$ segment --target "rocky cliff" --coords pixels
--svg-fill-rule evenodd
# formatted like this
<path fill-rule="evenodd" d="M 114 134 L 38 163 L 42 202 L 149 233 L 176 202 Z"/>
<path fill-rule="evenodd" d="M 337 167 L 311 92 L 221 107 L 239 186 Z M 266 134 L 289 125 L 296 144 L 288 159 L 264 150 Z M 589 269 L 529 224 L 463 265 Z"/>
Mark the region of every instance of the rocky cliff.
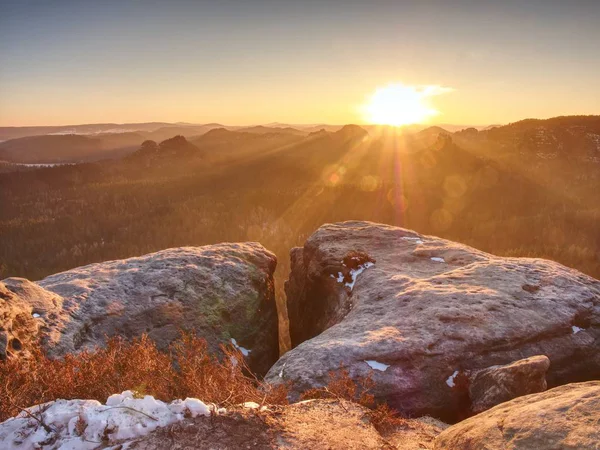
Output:
<path fill-rule="evenodd" d="M 488 377 L 491 383 L 530 378 L 529 391 L 513 386 L 514 396 L 544 389 L 544 374 L 550 387 L 572 382 L 600 378 L 600 282 L 554 262 L 538 259 L 497 257 L 457 243 L 395 227 L 367 222 L 346 222 L 321 226 L 306 242 L 304 247 L 291 250 L 291 277 L 286 284 L 291 335 L 294 349 L 283 356 L 268 373 L 266 379 L 272 383 L 293 382 L 292 399 L 306 389 L 326 385 L 330 371 L 345 367 L 354 379 L 371 374 L 375 383 L 374 394 L 396 409 L 411 416 L 430 414 L 453 422 L 496 403 L 477 395 L 478 389 L 471 386 L 479 373 L 493 366 L 506 365 L 525 358 L 539 355 L 543 358 L 505 370 L 514 374 L 509 377 Z"/>

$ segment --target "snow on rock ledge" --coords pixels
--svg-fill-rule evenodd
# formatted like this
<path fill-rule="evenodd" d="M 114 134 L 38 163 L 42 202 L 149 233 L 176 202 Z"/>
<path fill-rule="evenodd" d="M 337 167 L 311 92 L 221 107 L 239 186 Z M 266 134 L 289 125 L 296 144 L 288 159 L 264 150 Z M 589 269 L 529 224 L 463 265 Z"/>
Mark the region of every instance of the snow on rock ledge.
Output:
<path fill-rule="evenodd" d="M 461 375 L 500 365 L 506 365 L 530 356 L 545 355 L 551 361 L 546 377 L 549 386 L 598 377 L 600 373 L 600 281 L 554 262 L 540 259 L 497 257 L 457 243 L 396 227 L 368 222 L 346 222 L 324 225 L 308 238 L 303 247 L 291 250 L 291 273 L 285 287 L 293 349 L 281 357 L 264 378 L 273 385 L 291 381 L 290 397 L 293 401 L 304 390 L 323 387 L 328 373 L 343 367 L 354 381 L 370 375 L 375 383 L 370 393 L 403 413 L 412 416 L 428 414 L 453 422 L 471 413 L 468 394 L 468 378 Z M 337 282 L 341 271 L 346 283 L 352 283 L 352 271 L 369 261 L 375 265 L 361 273 L 351 290 Z M 364 361 L 380 361 L 391 367 L 380 370 Z M 284 378 L 279 376 L 285 364 Z"/>
<path fill-rule="evenodd" d="M 224 413 L 224 408 L 216 411 L 214 405 L 207 405 L 198 399 L 190 398 L 183 400 L 176 400 L 168 404 L 149 396 L 136 399 L 131 391 L 126 391 L 120 394 L 111 395 L 104 406 L 96 400 L 59 400 L 31 407 L 14 418 L 9 419 L 0 424 L 0 441 L 6 450 L 19 450 L 41 448 L 50 450 L 59 449 L 94 449 L 103 446 L 131 441 L 148 434 L 160 427 L 164 427 L 187 417 L 208 416 L 213 412 Z M 31 415 L 40 419 L 42 423 L 34 419 Z"/>

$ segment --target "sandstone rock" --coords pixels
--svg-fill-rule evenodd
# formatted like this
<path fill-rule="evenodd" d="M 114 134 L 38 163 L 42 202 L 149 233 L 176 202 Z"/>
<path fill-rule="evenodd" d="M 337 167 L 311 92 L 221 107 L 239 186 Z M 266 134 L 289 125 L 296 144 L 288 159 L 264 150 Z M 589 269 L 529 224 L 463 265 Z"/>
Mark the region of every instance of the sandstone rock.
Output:
<path fill-rule="evenodd" d="M 309 388 L 326 385 L 329 372 L 345 366 L 354 379 L 372 373 L 375 383 L 374 394 L 398 410 L 412 416 L 428 414 L 453 422 L 470 414 L 467 373 L 541 354 L 545 355 L 552 361 L 546 378 L 550 386 L 600 377 L 600 282 L 554 262 L 540 259 L 497 257 L 457 243 L 395 227 L 367 222 L 346 222 L 321 226 L 306 242 L 304 247 L 291 250 L 291 277 L 286 284 L 291 337 L 295 348 L 286 354 L 271 368 L 266 378 L 271 383 L 294 382 L 292 397 Z M 351 269 L 342 263 L 348 255 L 358 255 L 361 267 Z"/>
<path fill-rule="evenodd" d="M 45 329 L 46 321 L 52 322 L 57 319 L 56 311 L 61 303 L 60 297 L 41 288 L 28 280 L 13 278 L 0 283 L 0 360 L 4 360 L 10 357 L 19 357 L 28 353 L 32 344 L 36 343 L 41 329 Z"/>
<path fill-rule="evenodd" d="M 564 385 L 542 393 L 523 396 L 497 406 L 487 411 L 448 428 L 436 438 L 434 448 L 440 450 L 502 449 L 511 450 L 570 449 L 600 449 L 600 381 L 589 382 Z"/>
<path fill-rule="evenodd" d="M 469 394 L 472 404 L 471 408 L 473 413 L 478 413 L 491 408 L 499 404 L 521 396 L 544 391 L 547 387 L 545 375 L 550 365 L 549 359 L 545 356 L 534 356 L 506 365 L 494 366 L 477 372 L 472 375 L 469 386 Z"/>
<path fill-rule="evenodd" d="M 130 338 L 146 333 L 162 348 L 166 348 L 182 329 L 192 331 L 206 338 L 211 348 L 217 351 L 219 343 L 235 343 L 245 350 L 250 366 L 258 373 L 265 373 L 278 356 L 277 312 L 274 298 L 273 275 L 276 264 L 275 256 L 256 243 L 246 243 L 177 248 L 165 250 L 139 257 L 88 265 L 47 277 L 36 284 L 20 279 L 4 279 L 5 286 L 39 313 L 40 332 L 44 346 L 51 356 L 58 356 L 103 344 L 106 336 L 118 335 Z"/>

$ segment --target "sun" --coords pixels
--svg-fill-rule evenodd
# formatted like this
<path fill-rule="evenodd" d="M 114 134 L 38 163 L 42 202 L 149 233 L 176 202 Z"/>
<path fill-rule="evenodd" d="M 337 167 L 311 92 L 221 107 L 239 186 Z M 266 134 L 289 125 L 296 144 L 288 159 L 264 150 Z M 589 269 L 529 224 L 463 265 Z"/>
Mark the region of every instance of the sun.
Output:
<path fill-rule="evenodd" d="M 432 117 L 440 113 L 429 104 L 429 97 L 451 91 L 451 89 L 438 86 L 412 86 L 396 83 L 377 89 L 363 108 L 365 118 L 368 122 L 377 124 L 399 126 L 425 122 Z"/>

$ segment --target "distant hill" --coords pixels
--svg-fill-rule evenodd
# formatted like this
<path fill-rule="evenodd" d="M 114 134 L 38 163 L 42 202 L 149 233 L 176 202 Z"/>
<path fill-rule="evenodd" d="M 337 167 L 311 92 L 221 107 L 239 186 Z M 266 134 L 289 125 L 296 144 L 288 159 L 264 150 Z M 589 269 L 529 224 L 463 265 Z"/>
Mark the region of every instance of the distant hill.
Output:
<path fill-rule="evenodd" d="M 170 126 L 162 127 L 150 132 L 144 133 L 145 137 L 151 140 L 160 141 L 177 136 L 183 136 L 187 138 L 201 135 L 213 129 L 222 128 L 223 125 L 212 123 L 214 124 L 200 125 Z"/>
<path fill-rule="evenodd" d="M 152 131 L 164 126 L 169 126 L 169 123 L 157 122 L 149 122 L 147 123 L 133 123 L 117 124 L 113 123 L 95 124 L 68 125 L 62 126 L 42 126 L 20 127 L 0 127 L 0 141 L 30 136 L 35 136 L 52 134 L 65 135 L 75 134 L 90 135 L 105 133 L 117 133 L 137 131 Z"/>
<path fill-rule="evenodd" d="M 236 129 L 236 131 L 241 132 L 260 134 L 274 133 L 278 133 L 291 134 L 301 136 L 308 134 L 306 131 L 299 130 L 288 126 L 286 127 L 264 126 L 261 125 L 259 126 L 248 127 Z"/>
<path fill-rule="evenodd" d="M 454 134 L 455 138 L 460 145 L 475 149 L 484 154 L 492 154 L 498 157 L 520 156 L 526 158 L 537 160 L 542 159 L 589 163 L 600 163 L 600 116 L 563 116 L 544 120 L 534 119 L 528 119 L 506 125 L 479 131 L 472 129 L 464 130 Z"/>
<path fill-rule="evenodd" d="M 75 135 L 52 135 L 32 136 L 10 140 L 0 143 L 0 160 L 16 163 L 52 163 L 81 162 L 120 157 L 135 150 L 145 138 L 141 135 L 136 133 L 107 133 L 93 136 Z"/>

